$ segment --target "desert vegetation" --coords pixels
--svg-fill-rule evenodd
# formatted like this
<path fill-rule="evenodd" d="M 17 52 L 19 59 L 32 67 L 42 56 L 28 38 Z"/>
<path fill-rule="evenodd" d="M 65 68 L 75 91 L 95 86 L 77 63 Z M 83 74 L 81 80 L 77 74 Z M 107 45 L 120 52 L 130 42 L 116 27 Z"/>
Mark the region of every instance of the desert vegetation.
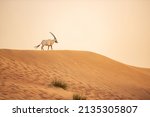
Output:
<path fill-rule="evenodd" d="M 67 89 L 67 83 L 66 83 L 62 80 L 58 79 L 54 79 L 51 83 L 50 85 L 54 86 L 55 87 L 61 88 L 65 90 Z"/>
<path fill-rule="evenodd" d="M 73 100 L 86 100 L 86 97 L 79 94 L 74 94 L 73 96 Z"/>

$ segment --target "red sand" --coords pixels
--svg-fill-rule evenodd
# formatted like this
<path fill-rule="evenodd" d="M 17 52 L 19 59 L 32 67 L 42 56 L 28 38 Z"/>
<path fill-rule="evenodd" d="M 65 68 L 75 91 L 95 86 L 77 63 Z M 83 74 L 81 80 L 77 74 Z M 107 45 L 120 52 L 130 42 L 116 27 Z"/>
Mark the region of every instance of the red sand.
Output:
<path fill-rule="evenodd" d="M 108 58 L 101 55 L 90 52 L 76 51 L 42 51 L 20 50 L 0 50 L 0 99 L 61 99 L 72 99 L 73 94 L 80 94 L 84 95 L 88 99 L 150 99 L 150 69 L 145 69 L 133 67 L 123 64 Z M 57 88 L 48 85 L 55 79 L 60 79 L 67 83 L 67 89 Z"/>

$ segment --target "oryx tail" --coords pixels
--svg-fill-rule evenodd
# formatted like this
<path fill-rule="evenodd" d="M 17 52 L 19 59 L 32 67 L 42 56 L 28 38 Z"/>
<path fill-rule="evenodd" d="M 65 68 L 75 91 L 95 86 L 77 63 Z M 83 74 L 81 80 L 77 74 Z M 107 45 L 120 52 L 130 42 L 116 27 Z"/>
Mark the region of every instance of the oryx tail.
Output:
<path fill-rule="evenodd" d="M 41 44 L 42 43 L 38 44 L 40 45 L 34 46 L 34 48 L 38 48 Z"/>

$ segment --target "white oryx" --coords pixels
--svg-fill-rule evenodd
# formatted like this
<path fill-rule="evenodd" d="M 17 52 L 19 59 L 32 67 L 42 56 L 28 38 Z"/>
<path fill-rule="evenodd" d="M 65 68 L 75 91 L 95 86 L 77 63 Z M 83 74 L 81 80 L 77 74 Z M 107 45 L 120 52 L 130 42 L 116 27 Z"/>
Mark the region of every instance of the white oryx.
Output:
<path fill-rule="evenodd" d="M 54 38 L 55 39 L 42 40 L 42 42 L 38 45 L 34 47 L 37 48 L 41 45 L 42 45 L 41 48 L 41 50 L 45 50 L 43 48 L 44 46 L 48 46 L 48 50 L 49 50 L 49 46 L 51 46 L 51 51 L 53 49 L 52 45 L 55 43 L 59 43 L 58 42 L 54 34 L 50 32 Z"/>

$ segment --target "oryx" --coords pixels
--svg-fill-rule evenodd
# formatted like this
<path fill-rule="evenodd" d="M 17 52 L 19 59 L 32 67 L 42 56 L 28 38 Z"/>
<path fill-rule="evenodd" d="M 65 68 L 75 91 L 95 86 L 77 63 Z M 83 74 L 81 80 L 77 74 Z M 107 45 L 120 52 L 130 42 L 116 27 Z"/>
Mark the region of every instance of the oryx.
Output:
<path fill-rule="evenodd" d="M 51 46 L 51 51 L 53 49 L 52 45 L 55 43 L 59 43 L 58 42 L 55 36 L 52 32 L 48 32 L 51 34 L 53 34 L 51 35 L 55 38 L 54 39 L 42 40 L 42 42 L 38 45 L 34 47 L 37 48 L 41 45 L 41 50 L 45 50 L 43 48 L 44 46 L 48 46 L 48 50 L 49 50 L 49 46 Z"/>

